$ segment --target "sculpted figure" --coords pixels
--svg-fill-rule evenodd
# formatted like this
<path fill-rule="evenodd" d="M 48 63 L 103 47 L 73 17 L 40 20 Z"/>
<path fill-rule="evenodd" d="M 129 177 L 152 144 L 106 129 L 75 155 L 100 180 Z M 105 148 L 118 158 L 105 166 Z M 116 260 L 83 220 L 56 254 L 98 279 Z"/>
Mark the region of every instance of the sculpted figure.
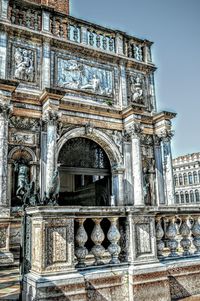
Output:
<path fill-rule="evenodd" d="M 33 51 L 24 49 L 18 48 L 20 49 L 17 49 L 14 56 L 15 64 L 15 71 L 14 75 L 16 79 L 17 78 L 21 80 L 30 81 L 34 81 L 34 75 L 33 56 L 32 52 Z"/>
<path fill-rule="evenodd" d="M 15 170 L 17 173 L 17 188 L 16 195 L 18 196 L 22 196 L 27 185 L 28 185 L 29 180 L 28 171 L 29 173 L 29 168 L 27 164 L 26 165 L 25 160 L 22 159 L 15 163 Z"/>
<path fill-rule="evenodd" d="M 89 83 L 82 86 L 81 89 L 86 89 L 87 91 L 87 89 L 91 90 L 95 92 L 99 92 L 98 91 L 100 88 L 100 81 L 98 77 L 94 74 L 92 79 Z"/>
<path fill-rule="evenodd" d="M 146 205 L 150 205 L 151 203 L 151 197 L 150 182 L 150 175 L 146 167 L 144 167 L 143 170 L 143 191 L 145 203 Z"/>
<path fill-rule="evenodd" d="M 131 99 L 132 102 L 138 102 L 142 100 L 143 93 L 141 80 L 139 76 L 136 77 L 132 76 L 131 75 L 130 82 Z"/>

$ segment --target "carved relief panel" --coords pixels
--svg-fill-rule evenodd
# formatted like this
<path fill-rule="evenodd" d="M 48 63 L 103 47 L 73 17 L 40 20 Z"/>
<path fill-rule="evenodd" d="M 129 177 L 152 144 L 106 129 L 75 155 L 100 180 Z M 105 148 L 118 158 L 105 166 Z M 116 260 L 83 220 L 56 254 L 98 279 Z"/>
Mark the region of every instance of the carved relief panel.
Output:
<path fill-rule="evenodd" d="M 54 78 L 53 84 L 54 86 L 68 90 L 66 95 L 76 96 L 77 98 L 81 98 L 81 102 L 84 99 L 88 100 L 92 100 L 96 102 L 104 102 L 110 105 L 117 102 L 119 90 L 119 77 L 118 70 L 117 66 L 105 64 L 98 62 L 94 61 L 90 59 L 89 60 L 67 54 L 55 52 L 52 52 L 52 60 L 54 67 L 51 71 L 51 78 Z"/>
<path fill-rule="evenodd" d="M 146 85 L 145 78 L 144 74 L 137 72 L 129 72 L 127 75 L 127 81 L 128 97 L 129 103 L 131 103 L 139 105 L 146 105 Z"/>
<path fill-rule="evenodd" d="M 39 78 L 40 71 L 39 69 L 41 65 L 40 62 L 40 46 L 37 44 L 32 43 L 34 42 L 27 43 L 27 40 L 19 39 L 15 37 L 11 37 L 9 43 L 8 49 L 9 53 L 8 69 L 10 73 L 9 77 L 17 80 L 22 84 L 24 84 L 39 87 L 40 83 Z"/>

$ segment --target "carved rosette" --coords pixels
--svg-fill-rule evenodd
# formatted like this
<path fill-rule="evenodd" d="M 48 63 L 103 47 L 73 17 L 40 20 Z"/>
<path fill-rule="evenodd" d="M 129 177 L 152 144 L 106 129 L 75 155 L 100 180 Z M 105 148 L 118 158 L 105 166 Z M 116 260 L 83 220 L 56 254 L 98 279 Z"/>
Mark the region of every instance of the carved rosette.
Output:
<path fill-rule="evenodd" d="M 182 219 L 182 223 L 179 230 L 180 233 L 183 238 L 181 239 L 180 244 L 182 246 L 183 250 L 183 256 L 187 256 L 191 254 L 190 253 L 189 250 L 191 246 L 191 242 L 189 238 L 188 238 L 190 235 L 190 228 L 188 224 L 189 222 L 189 220 L 187 216 L 183 216 Z"/>
<path fill-rule="evenodd" d="M 86 266 L 85 261 L 86 255 L 87 257 L 88 252 L 87 248 L 84 246 L 87 240 L 88 240 L 88 236 L 85 230 L 84 225 L 85 218 L 81 218 L 77 220 L 79 224 L 79 227 L 76 234 L 75 239 L 78 246 L 75 249 L 75 254 L 77 258 L 78 262 L 77 266 L 75 267 L 82 268 Z"/>
<path fill-rule="evenodd" d="M 194 222 L 192 228 L 192 233 L 194 237 L 193 242 L 194 245 L 196 249 L 195 254 L 200 254 L 200 229 L 199 216 L 197 216 L 194 218 Z"/>
<path fill-rule="evenodd" d="M 164 243 L 162 240 L 162 239 L 164 235 L 164 231 L 161 224 L 161 217 L 157 217 L 156 220 L 157 221 L 156 228 L 156 236 L 157 248 L 158 256 L 159 258 L 163 257 L 163 255 Z"/>
<path fill-rule="evenodd" d="M 178 243 L 176 239 L 175 240 L 177 233 L 177 229 L 175 223 L 175 217 L 170 217 L 169 220 L 169 224 L 166 231 L 166 235 L 168 239 L 168 246 L 170 250 L 169 258 L 170 257 L 174 257 L 179 255 L 176 252 L 178 245 Z"/>
<path fill-rule="evenodd" d="M 105 236 L 100 224 L 102 219 L 100 218 L 94 218 L 96 219 L 91 219 L 94 221 L 95 225 L 91 235 L 91 238 L 95 245 L 93 246 L 92 251 L 91 249 L 93 256 L 94 254 L 95 260 L 94 265 L 102 265 L 103 263 L 101 260 L 104 254 L 105 250 L 105 248 L 101 245 L 105 237 Z"/>
<path fill-rule="evenodd" d="M 111 224 L 109 230 L 107 234 L 107 237 L 108 239 L 111 243 L 108 248 L 109 253 L 111 254 L 111 258 L 110 263 L 112 264 L 116 264 L 120 263 L 119 258 L 119 254 L 121 250 L 120 245 L 119 247 L 118 242 L 120 238 L 120 234 L 118 230 L 117 225 L 118 218 L 116 217 L 111 217 L 113 218 L 109 218 L 109 220 Z"/>

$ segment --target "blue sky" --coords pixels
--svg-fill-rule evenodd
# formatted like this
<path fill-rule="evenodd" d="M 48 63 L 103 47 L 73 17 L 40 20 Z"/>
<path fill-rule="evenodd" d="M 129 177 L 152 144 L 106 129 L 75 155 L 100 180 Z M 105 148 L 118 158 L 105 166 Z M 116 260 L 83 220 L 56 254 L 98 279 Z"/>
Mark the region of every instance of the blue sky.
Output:
<path fill-rule="evenodd" d="M 153 56 L 154 62 L 158 68 L 155 75 L 156 91 L 158 110 L 168 110 L 179 113 L 173 123 L 173 128 L 175 132 L 172 145 L 173 156 L 200 151 L 200 137 L 199 133 L 200 129 L 200 0 L 125 0 L 121 1 L 117 0 L 71 0 L 71 15 L 105 26 L 125 31 L 130 34 L 141 38 L 145 38 L 154 42 L 153 49 Z"/>

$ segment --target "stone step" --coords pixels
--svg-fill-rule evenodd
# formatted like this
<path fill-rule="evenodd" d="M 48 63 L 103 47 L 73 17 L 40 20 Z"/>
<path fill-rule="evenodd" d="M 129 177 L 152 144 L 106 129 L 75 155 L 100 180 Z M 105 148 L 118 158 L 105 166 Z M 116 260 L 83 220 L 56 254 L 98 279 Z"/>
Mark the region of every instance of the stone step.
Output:
<path fill-rule="evenodd" d="M 1 266 L 0 273 L 0 300 L 4 300 L 4 301 L 8 300 L 12 300 L 14 301 L 19 300 L 20 284 L 20 278 L 19 271 L 19 267 L 12 267 L 14 268 L 8 267 L 3 269 Z"/>

